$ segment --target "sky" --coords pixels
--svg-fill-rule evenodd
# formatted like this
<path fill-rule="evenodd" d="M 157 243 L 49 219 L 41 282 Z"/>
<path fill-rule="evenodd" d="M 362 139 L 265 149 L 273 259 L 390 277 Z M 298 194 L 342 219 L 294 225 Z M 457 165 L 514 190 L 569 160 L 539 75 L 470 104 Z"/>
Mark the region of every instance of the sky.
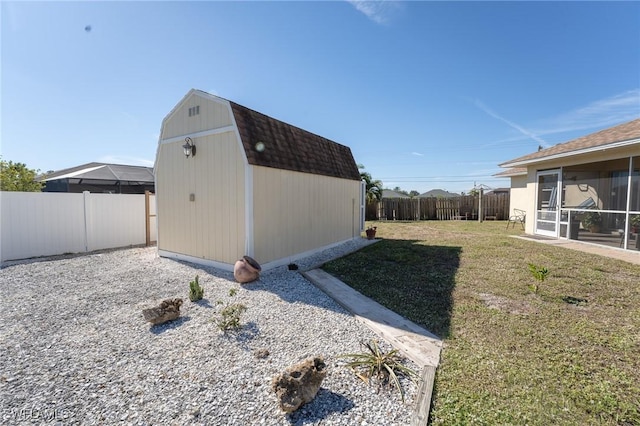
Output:
<path fill-rule="evenodd" d="M 437 2 L 433 1 L 199 2 L 19 2 L 1 1 L 0 154 L 5 161 L 20 162 L 43 172 L 94 162 L 153 166 L 162 120 L 191 88 L 203 90 L 350 147 L 357 163 L 387 187 L 425 192 L 434 188 L 466 193 L 480 184 L 490 188 L 509 187 L 509 179 L 495 177 L 500 163 L 640 117 L 640 2 Z"/>

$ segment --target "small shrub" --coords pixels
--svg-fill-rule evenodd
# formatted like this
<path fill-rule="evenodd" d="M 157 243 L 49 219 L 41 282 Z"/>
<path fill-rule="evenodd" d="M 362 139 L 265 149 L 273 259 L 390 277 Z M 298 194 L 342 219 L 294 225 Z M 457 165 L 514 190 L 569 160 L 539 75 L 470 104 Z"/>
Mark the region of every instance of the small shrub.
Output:
<path fill-rule="evenodd" d="M 540 267 L 530 263 L 528 265 L 529 270 L 535 279 L 540 282 L 544 282 L 549 272 L 546 267 Z M 532 292 L 537 293 L 539 288 L 537 284 L 532 284 L 528 286 Z"/>
<path fill-rule="evenodd" d="M 219 300 L 215 303 L 218 305 L 223 305 L 223 307 L 219 313 L 219 317 L 215 319 L 216 325 L 221 331 L 225 332 L 232 330 L 238 330 L 241 326 L 240 322 L 242 313 L 243 313 L 247 310 L 246 306 L 240 303 L 230 303 Z M 229 297 L 234 297 L 237 293 L 237 289 L 233 288 L 229 290 Z"/>
<path fill-rule="evenodd" d="M 602 215 L 598 212 L 587 212 L 581 220 L 584 228 L 593 232 L 599 228 L 602 222 Z"/>
<path fill-rule="evenodd" d="M 191 301 L 194 302 L 202 299 L 204 294 L 204 290 L 199 284 L 199 277 L 200 276 L 196 275 L 195 280 L 190 282 L 190 291 L 189 296 Z"/>
<path fill-rule="evenodd" d="M 402 364 L 403 358 L 398 354 L 398 350 L 394 349 L 385 353 L 380 349 L 376 340 L 372 340 L 371 343 L 361 343 L 366 347 L 367 351 L 359 353 L 339 355 L 338 358 L 349 358 L 352 360 L 346 364 L 360 379 L 369 385 L 371 377 L 376 377 L 380 384 L 392 384 L 399 390 L 403 403 L 404 401 L 404 391 L 400 383 L 398 376 L 404 376 L 413 380 L 419 376 L 415 371 Z"/>

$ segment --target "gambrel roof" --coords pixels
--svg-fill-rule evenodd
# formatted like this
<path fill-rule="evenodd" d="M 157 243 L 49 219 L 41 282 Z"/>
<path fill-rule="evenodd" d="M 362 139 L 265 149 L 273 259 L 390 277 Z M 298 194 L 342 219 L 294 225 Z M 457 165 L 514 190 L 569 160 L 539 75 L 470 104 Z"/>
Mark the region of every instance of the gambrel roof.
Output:
<path fill-rule="evenodd" d="M 634 145 L 640 145 L 640 119 L 636 119 L 604 130 L 544 149 L 500 164 L 501 167 L 518 167 L 537 162 L 574 155 L 612 148 Z"/>
<path fill-rule="evenodd" d="M 350 148 L 320 136 L 273 118 L 230 101 L 229 101 L 249 164 L 328 176 L 353 180 L 360 180 L 360 174 Z M 260 141 L 263 145 L 264 149 L 261 153 L 256 147 Z"/>

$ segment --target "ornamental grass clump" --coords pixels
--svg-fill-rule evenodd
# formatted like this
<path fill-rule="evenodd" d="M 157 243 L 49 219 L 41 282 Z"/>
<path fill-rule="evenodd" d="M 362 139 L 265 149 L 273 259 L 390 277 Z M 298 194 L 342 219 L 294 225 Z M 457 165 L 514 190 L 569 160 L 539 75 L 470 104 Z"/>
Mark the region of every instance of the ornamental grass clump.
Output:
<path fill-rule="evenodd" d="M 386 352 L 380 349 L 378 343 L 375 339 L 368 343 L 361 343 L 368 350 L 361 353 L 345 354 L 337 356 L 340 358 L 347 358 L 352 359 L 346 365 L 362 380 L 369 385 L 372 377 L 377 379 L 379 384 L 384 385 L 390 384 L 396 387 L 400 393 L 403 403 L 405 395 L 398 376 L 405 376 L 413 381 L 419 376 L 416 372 L 402 363 L 403 359 L 398 353 L 397 349 Z"/>
<path fill-rule="evenodd" d="M 204 289 L 199 284 L 199 277 L 200 276 L 196 275 L 195 280 L 190 282 L 190 291 L 189 296 L 191 301 L 194 302 L 198 301 L 202 299 L 204 294 Z"/>

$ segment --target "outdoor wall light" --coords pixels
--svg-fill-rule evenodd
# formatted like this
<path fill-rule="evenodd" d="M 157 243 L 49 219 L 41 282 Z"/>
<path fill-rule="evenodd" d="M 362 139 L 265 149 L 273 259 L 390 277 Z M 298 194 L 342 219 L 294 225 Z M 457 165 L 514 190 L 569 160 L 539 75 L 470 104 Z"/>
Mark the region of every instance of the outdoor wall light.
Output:
<path fill-rule="evenodd" d="M 263 152 L 265 149 L 265 144 L 262 142 L 257 142 L 255 146 L 256 151 L 261 152 Z"/>
<path fill-rule="evenodd" d="M 196 154 L 196 147 L 191 138 L 190 137 L 186 137 L 185 139 L 185 143 L 186 144 L 182 145 L 183 151 L 186 157 L 193 156 L 193 158 Z"/>

